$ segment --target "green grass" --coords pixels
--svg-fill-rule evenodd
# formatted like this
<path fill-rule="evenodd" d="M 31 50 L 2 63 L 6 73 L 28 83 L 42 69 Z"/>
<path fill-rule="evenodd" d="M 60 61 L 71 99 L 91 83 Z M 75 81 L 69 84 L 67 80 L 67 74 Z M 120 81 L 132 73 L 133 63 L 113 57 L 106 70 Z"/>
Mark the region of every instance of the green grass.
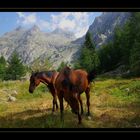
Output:
<path fill-rule="evenodd" d="M 28 93 L 29 81 L 12 81 L 0 82 L 0 127 L 5 128 L 119 128 L 126 128 L 130 127 L 135 128 L 140 128 L 140 110 L 139 112 L 140 104 L 140 78 L 125 79 L 119 78 L 106 78 L 100 77 L 95 80 L 95 85 L 93 82 L 91 85 L 90 101 L 91 105 L 90 107 L 91 113 L 91 117 L 90 119 L 85 115 L 87 110 L 86 105 L 86 100 L 84 92 L 81 96 L 83 100 L 84 108 L 84 114 L 82 117 L 82 124 L 78 126 L 78 121 L 77 116 L 71 113 L 70 107 L 66 107 L 66 103 L 65 101 L 64 118 L 63 124 L 60 120 L 60 114 L 59 110 L 52 114 L 52 97 L 45 85 L 41 84 L 38 86 L 33 94 Z M 15 102 L 7 102 L 8 94 L 10 94 L 15 90 L 18 92 L 17 99 Z"/>

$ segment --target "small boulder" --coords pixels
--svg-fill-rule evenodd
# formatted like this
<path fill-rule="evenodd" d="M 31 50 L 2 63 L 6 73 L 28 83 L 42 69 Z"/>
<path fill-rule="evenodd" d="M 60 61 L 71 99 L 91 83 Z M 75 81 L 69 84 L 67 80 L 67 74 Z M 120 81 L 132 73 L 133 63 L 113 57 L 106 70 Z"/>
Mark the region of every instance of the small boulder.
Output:
<path fill-rule="evenodd" d="M 8 97 L 8 102 L 12 102 L 16 101 L 16 98 L 10 95 Z"/>

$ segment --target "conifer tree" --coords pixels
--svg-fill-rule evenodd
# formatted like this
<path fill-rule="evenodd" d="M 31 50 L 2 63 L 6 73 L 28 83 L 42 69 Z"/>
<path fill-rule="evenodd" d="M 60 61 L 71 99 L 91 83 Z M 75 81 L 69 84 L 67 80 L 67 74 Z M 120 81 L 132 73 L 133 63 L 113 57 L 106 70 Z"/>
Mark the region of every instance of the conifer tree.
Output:
<path fill-rule="evenodd" d="M 80 68 L 84 69 L 88 72 L 92 71 L 94 69 L 95 71 L 98 67 L 99 63 L 99 59 L 95 49 L 95 45 L 92 41 L 91 35 L 88 31 L 85 37 L 85 41 L 82 47 L 79 59 L 78 60 L 75 64 L 74 67 L 76 68 Z"/>
<path fill-rule="evenodd" d="M 7 70 L 6 76 L 7 74 L 6 79 L 9 80 L 7 79 L 15 80 L 19 79 L 26 74 L 26 69 L 21 60 L 19 57 L 18 53 L 16 52 L 15 51 L 12 55 L 12 56 L 8 63 L 9 63 Z"/>
<path fill-rule="evenodd" d="M 2 55 L 0 58 L 0 79 L 3 80 L 4 80 L 5 75 L 6 71 L 6 61 L 4 57 Z"/>

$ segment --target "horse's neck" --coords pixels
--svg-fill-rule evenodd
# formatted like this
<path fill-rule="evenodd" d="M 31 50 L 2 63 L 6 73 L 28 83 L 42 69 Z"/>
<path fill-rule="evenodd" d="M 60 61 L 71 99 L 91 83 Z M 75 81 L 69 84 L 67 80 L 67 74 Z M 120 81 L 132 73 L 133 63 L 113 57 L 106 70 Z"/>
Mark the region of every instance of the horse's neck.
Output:
<path fill-rule="evenodd" d="M 50 84 L 50 80 L 46 75 L 45 73 L 40 73 L 38 76 L 38 77 L 42 83 L 44 83 L 46 85 Z"/>

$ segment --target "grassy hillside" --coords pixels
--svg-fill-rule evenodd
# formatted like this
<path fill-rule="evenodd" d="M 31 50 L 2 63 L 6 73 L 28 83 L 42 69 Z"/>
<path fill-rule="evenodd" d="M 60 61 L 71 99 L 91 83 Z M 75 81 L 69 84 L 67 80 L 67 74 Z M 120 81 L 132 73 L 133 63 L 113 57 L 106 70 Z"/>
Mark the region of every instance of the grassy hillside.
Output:
<path fill-rule="evenodd" d="M 85 95 L 83 92 L 82 97 L 84 105 L 84 110 L 85 112 L 83 116 L 82 124 L 78 126 L 77 116 L 71 113 L 69 106 L 68 108 L 65 102 L 64 120 L 64 124 L 61 123 L 59 110 L 53 114 L 51 110 L 52 108 L 52 96 L 48 91 L 45 85 L 40 84 L 33 94 L 28 93 L 29 82 L 20 81 L 16 81 L 0 82 L 0 127 L 5 128 L 67 128 L 65 127 L 72 128 L 106 128 L 110 127 L 117 128 L 124 128 L 133 127 L 135 128 L 140 127 L 140 78 L 126 79 L 121 79 L 119 78 L 115 79 L 97 78 L 95 82 L 91 84 L 91 96 L 90 100 L 91 104 L 91 112 L 92 116 L 89 118 L 85 115 L 87 110 L 86 105 Z M 17 101 L 13 102 L 7 102 L 8 95 L 16 91 L 18 93 L 16 96 Z"/>

